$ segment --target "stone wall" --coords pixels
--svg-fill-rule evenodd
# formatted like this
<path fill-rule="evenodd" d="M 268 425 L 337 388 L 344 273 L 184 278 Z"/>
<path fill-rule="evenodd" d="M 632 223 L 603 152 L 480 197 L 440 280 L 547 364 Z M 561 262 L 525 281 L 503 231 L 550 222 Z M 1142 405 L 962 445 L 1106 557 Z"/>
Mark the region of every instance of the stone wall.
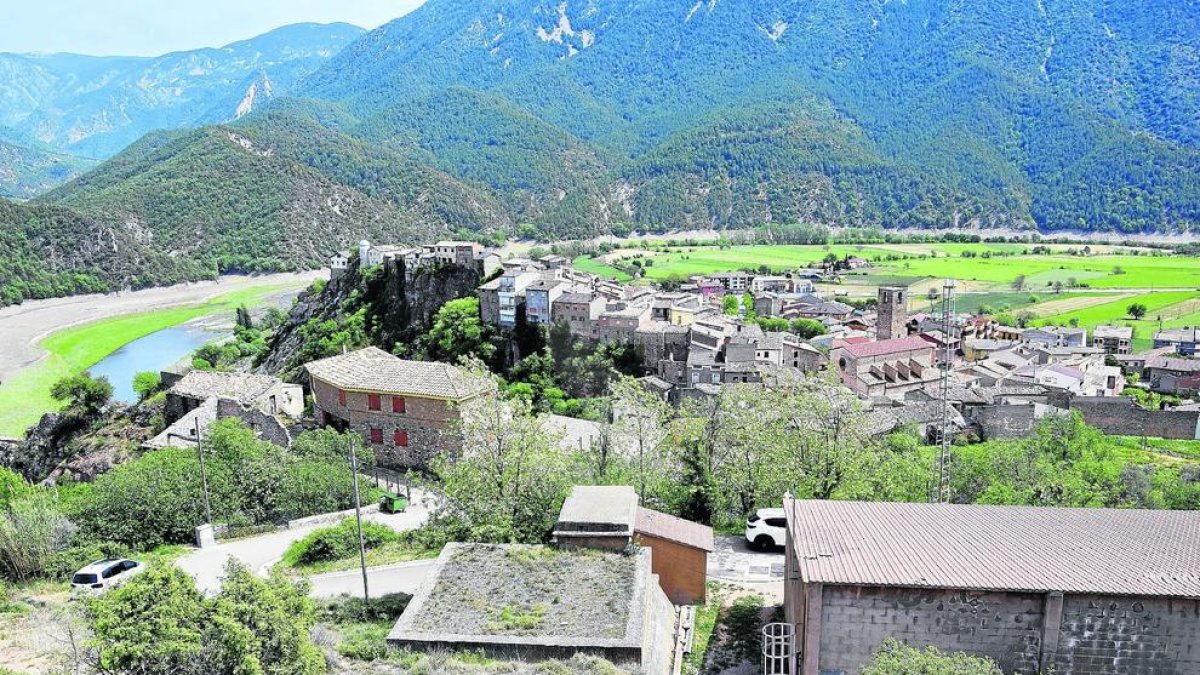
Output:
<path fill-rule="evenodd" d="M 1038 672 L 1042 630 L 1043 596 L 1029 594 L 995 593 L 918 589 L 824 586 L 822 598 L 819 669 L 821 673 L 856 675 L 872 661 L 874 652 L 885 639 L 892 637 L 916 646 L 931 646 L 950 651 L 962 651 L 996 659 L 1005 673 L 1034 674 Z"/>
<path fill-rule="evenodd" d="M 1023 404 L 984 406 L 972 406 L 968 411 L 969 419 L 979 425 L 983 440 L 1009 439 L 1022 438 L 1032 433 L 1037 425 L 1046 415 L 1062 413 L 1060 409 L 1041 404 Z"/>
<path fill-rule="evenodd" d="M 1058 653 L 1053 663 L 1055 675 L 1188 675 L 1200 672 L 1200 600 L 1128 598 L 1096 596 L 1067 596 L 1064 600 L 1061 634 Z"/>
<path fill-rule="evenodd" d="M 392 413 L 392 395 L 380 395 L 381 410 L 369 410 L 369 394 L 365 392 L 347 391 L 345 405 L 340 404 L 339 389 L 314 378 L 311 383 L 318 423 L 342 429 L 351 429 L 360 434 L 374 451 L 378 465 L 390 469 L 427 468 L 430 460 L 439 453 L 454 450 L 457 446 L 456 438 L 450 433 L 453 422 L 458 418 L 458 411 L 443 400 L 405 396 L 405 413 Z M 396 431 L 407 432 L 408 447 L 403 447 L 395 444 Z M 371 429 L 382 430 L 382 443 L 371 444 Z"/>
<path fill-rule="evenodd" d="M 1125 397 L 1076 397 L 1071 402 L 1071 408 L 1080 411 L 1087 423 L 1108 434 L 1156 437 L 1170 439 L 1194 440 L 1198 438 L 1198 424 L 1200 420 L 1200 411 L 1150 411 L 1135 405 L 1132 400 Z"/>

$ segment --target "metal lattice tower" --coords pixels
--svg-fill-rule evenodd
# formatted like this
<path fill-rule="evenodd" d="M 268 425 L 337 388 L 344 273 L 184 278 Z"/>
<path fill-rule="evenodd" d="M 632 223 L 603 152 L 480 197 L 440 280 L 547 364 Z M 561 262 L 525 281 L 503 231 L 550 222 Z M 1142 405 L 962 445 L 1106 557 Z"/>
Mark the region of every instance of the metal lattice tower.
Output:
<path fill-rule="evenodd" d="M 956 282 L 952 279 L 946 279 L 943 286 L 942 313 L 943 344 L 939 368 L 941 369 L 940 428 L 941 443 L 937 469 L 938 485 L 933 501 L 944 504 L 949 503 L 951 498 L 950 481 L 950 467 L 954 436 L 950 418 L 951 408 L 949 397 L 950 375 L 954 363 L 953 334 L 953 322 L 955 311 L 955 296 Z"/>

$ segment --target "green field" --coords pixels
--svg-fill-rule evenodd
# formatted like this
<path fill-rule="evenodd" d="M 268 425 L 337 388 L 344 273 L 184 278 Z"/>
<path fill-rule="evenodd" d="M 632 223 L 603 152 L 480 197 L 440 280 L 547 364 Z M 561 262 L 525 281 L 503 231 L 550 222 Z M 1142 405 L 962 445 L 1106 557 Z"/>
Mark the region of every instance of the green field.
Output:
<path fill-rule="evenodd" d="M 85 371 L 124 345 L 157 331 L 220 312 L 231 311 L 240 305 L 255 306 L 274 293 L 294 287 L 294 284 L 275 284 L 241 290 L 216 297 L 204 303 L 185 305 L 152 312 L 113 317 L 71 328 L 52 334 L 39 343 L 49 354 L 34 365 L 19 372 L 0 386 L 0 436 L 19 437 L 46 412 L 58 409 L 60 405 L 49 394 L 53 383 L 65 376 Z"/>
<path fill-rule="evenodd" d="M 976 281 L 1002 291 L 1021 275 L 1026 279 L 1026 290 L 1037 292 L 1051 288 L 1056 280 L 1065 283 L 1073 279 L 1096 289 L 1200 289 L 1200 258 L 1182 256 L 1114 254 L 1078 256 L 1064 254 L 981 257 L 962 257 L 962 253 L 1018 253 L 1028 246 L 1015 244 L 880 244 L 876 245 L 835 245 L 831 246 L 773 245 L 719 247 L 707 246 L 652 248 L 653 265 L 646 270 L 647 278 L 654 280 L 745 269 L 758 269 L 763 265 L 776 272 L 808 266 L 819 261 L 829 254 L 859 256 L 874 262 L 872 274 L 919 278 L 953 278 L 963 281 Z M 611 276 L 619 270 L 596 259 L 583 257 L 575 260 L 577 268 Z"/>
<path fill-rule="evenodd" d="M 778 272 L 810 266 L 829 255 L 866 257 L 872 267 L 844 274 L 842 280 L 848 289 L 884 285 L 918 285 L 911 309 L 926 312 L 930 306 L 918 298 L 933 279 L 952 278 L 961 281 L 958 307 L 963 311 L 976 311 L 983 306 L 1014 311 L 1032 310 L 1042 323 L 1068 324 L 1073 320 L 1085 328 L 1112 323 L 1134 326 L 1137 343 L 1143 347 L 1160 324 L 1171 327 L 1200 324 L 1200 258 L 1168 255 L 1154 255 L 1114 246 L 1095 246 L 1101 254 L 1082 256 L 1066 254 L 1064 245 L 1051 246 L 1054 253 L 1045 255 L 1020 254 L 1030 246 L 1025 244 L 931 244 L 820 245 L 694 246 L 647 246 L 644 256 L 654 263 L 645 269 L 646 279 L 657 280 L 765 267 Z M 574 262 L 579 269 L 611 277 L 629 278 L 618 269 L 623 263 L 583 257 Z M 1126 308 L 1135 301 L 1147 305 L 1148 313 L 1141 322 L 1128 319 Z M 1076 298 L 1094 298 L 1047 313 L 1038 312 L 1039 306 Z M 1021 276 L 1025 283 L 1018 292 L 1012 284 Z M 1056 281 L 1066 287 L 1061 293 L 1054 293 Z"/>

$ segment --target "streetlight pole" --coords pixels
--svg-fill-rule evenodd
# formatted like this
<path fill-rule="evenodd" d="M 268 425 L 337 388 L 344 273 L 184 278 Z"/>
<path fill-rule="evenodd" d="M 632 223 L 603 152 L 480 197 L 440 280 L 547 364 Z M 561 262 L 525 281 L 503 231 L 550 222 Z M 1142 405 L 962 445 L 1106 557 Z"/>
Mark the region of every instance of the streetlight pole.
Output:
<path fill-rule="evenodd" d="M 201 436 L 199 420 L 199 414 L 194 418 L 196 441 L 202 482 L 206 523 L 211 525 L 213 521 L 211 511 L 209 492 L 206 475 L 206 471 L 204 453 Z"/>
<path fill-rule="evenodd" d="M 369 597 L 367 568 L 365 560 L 365 547 L 362 526 L 360 492 L 359 488 L 358 467 L 354 438 L 348 435 L 350 461 L 352 470 L 353 489 L 355 504 L 355 513 L 359 545 L 360 563 L 363 584 L 364 614 L 369 611 Z"/>

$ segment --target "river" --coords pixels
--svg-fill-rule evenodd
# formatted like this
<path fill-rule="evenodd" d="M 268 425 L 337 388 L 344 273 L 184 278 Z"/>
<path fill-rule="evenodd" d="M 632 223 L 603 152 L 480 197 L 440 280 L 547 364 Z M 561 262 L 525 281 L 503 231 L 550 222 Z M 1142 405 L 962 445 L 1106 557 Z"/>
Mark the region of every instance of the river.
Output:
<path fill-rule="evenodd" d="M 158 331 L 127 344 L 89 369 L 92 376 L 106 376 L 113 386 L 115 399 L 128 403 L 137 402 L 137 396 L 132 387 L 133 378 L 138 372 L 149 371 L 158 372 L 176 363 L 207 342 L 224 337 L 223 333 L 216 333 L 201 326 L 184 324 Z"/>

